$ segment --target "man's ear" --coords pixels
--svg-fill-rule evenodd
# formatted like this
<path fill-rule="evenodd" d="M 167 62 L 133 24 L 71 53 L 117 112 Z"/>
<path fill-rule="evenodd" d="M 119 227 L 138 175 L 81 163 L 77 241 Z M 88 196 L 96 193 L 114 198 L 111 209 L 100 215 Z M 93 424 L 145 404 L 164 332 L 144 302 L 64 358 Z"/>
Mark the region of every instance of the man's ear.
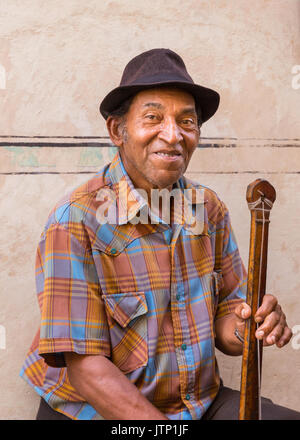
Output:
<path fill-rule="evenodd" d="M 119 147 L 123 146 L 123 133 L 122 124 L 124 124 L 123 118 L 119 117 L 115 117 L 109 116 L 106 121 L 106 124 L 109 135 L 111 140 L 113 144 Z"/>

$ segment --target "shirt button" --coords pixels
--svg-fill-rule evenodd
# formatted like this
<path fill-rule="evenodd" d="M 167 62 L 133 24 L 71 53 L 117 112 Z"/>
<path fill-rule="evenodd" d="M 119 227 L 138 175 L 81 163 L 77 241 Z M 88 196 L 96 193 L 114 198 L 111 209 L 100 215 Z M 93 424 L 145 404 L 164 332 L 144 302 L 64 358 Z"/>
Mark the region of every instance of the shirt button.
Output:
<path fill-rule="evenodd" d="M 111 254 L 113 254 L 113 255 L 117 253 L 117 250 L 114 248 L 111 249 Z"/>
<path fill-rule="evenodd" d="M 191 396 L 189 394 L 185 394 L 187 395 L 185 396 L 186 400 L 190 400 Z"/>
<path fill-rule="evenodd" d="M 182 347 L 181 345 L 182 350 L 186 350 L 187 347 L 186 344 L 182 344 Z"/>

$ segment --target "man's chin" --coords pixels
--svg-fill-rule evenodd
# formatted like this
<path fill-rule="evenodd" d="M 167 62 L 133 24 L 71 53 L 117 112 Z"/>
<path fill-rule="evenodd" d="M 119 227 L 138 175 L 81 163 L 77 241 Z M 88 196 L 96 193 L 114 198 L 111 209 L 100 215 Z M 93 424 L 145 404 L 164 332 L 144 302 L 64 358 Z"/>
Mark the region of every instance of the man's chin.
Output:
<path fill-rule="evenodd" d="M 172 172 L 168 173 L 168 176 L 161 176 L 160 178 L 159 174 L 152 180 L 153 188 L 162 189 L 172 189 L 173 184 L 178 181 L 178 180 L 182 175 L 183 174 L 177 171 Z"/>

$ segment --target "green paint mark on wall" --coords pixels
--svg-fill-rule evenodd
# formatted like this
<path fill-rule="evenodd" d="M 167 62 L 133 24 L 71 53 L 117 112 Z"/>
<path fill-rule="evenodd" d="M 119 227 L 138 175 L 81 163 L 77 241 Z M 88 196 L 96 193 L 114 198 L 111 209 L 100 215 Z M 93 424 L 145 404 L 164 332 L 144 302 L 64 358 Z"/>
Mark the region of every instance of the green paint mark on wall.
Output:
<path fill-rule="evenodd" d="M 79 159 L 78 166 L 98 166 L 102 165 L 103 161 L 103 157 L 102 153 L 99 148 L 91 147 L 86 147 L 81 151 Z"/>
<path fill-rule="evenodd" d="M 109 160 L 112 160 L 115 155 L 117 152 L 118 148 L 114 146 L 110 147 L 109 146 L 108 152 Z"/>
<path fill-rule="evenodd" d="M 13 167 L 14 166 L 25 167 L 40 167 L 41 165 L 39 162 L 38 156 L 38 152 L 39 148 L 35 148 L 33 152 L 33 150 L 26 147 L 5 147 L 5 149 L 12 153 L 12 158 L 11 158 Z"/>

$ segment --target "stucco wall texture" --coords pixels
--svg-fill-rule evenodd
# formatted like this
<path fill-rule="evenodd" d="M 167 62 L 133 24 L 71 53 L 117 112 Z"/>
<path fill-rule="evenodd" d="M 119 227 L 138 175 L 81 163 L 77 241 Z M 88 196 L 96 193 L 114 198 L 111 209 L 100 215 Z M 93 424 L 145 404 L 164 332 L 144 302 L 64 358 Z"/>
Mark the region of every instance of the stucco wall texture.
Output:
<path fill-rule="evenodd" d="M 19 377 L 20 368 L 39 324 L 39 311 L 35 295 L 34 264 L 36 247 L 50 209 L 68 191 L 87 179 L 113 156 L 115 149 L 110 145 L 104 122 L 98 112 L 99 101 L 119 83 L 124 65 L 138 53 L 156 47 L 168 47 L 182 55 L 194 80 L 221 92 L 220 110 L 202 129 L 202 139 L 186 175 L 214 189 L 229 207 L 240 250 L 246 266 L 248 259 L 250 217 L 245 198 L 246 186 L 258 177 L 266 178 L 276 187 L 277 199 L 271 212 L 267 291 L 277 296 L 286 313 L 289 325 L 296 331 L 300 321 L 299 275 L 300 247 L 299 227 L 300 183 L 300 0 L 213 0 L 207 1 L 157 0 L 73 1 L 0 0 L 0 255 L 1 260 L 0 299 L 0 419 L 34 419 L 40 397 Z M 300 411 L 300 342 L 296 332 L 291 343 L 281 350 L 271 347 L 264 349 L 262 394 L 278 403 Z M 241 358 L 231 358 L 218 352 L 219 367 L 226 385 L 239 389 Z"/>

